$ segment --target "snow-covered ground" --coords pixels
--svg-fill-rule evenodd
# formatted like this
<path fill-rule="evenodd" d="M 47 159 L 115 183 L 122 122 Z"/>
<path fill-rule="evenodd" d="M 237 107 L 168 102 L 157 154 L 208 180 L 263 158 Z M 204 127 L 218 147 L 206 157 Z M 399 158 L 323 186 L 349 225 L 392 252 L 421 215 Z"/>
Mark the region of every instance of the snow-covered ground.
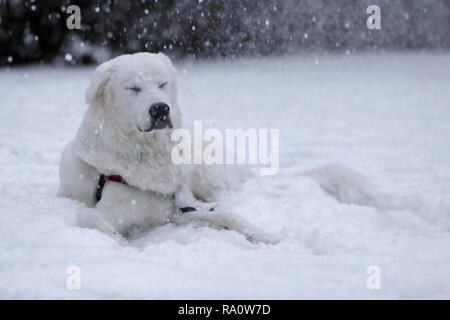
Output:
<path fill-rule="evenodd" d="M 267 298 L 271 299 L 290 298 L 450 298 L 450 54 L 388 54 L 351 56 L 311 56 L 238 61 L 233 63 L 209 62 L 179 64 L 179 98 L 186 122 L 202 119 L 206 125 L 222 128 L 280 128 L 280 172 L 277 176 L 257 177 L 247 182 L 237 191 L 223 193 L 220 201 L 222 208 L 238 212 L 265 230 L 282 236 L 282 241 L 276 245 L 251 244 L 235 232 L 168 225 L 147 232 L 124 245 L 97 231 L 79 228 L 74 221 L 83 204 L 73 200 L 56 198 L 59 156 L 64 146 L 74 135 L 85 109 L 84 94 L 93 68 L 27 67 L 0 71 L 0 298 Z M 321 190 L 315 183 L 300 175 L 302 171 L 327 163 L 340 163 L 364 173 L 378 188 L 392 209 L 380 211 L 370 207 L 341 204 Z M 381 268 L 381 290 L 369 290 L 366 285 L 367 267 L 376 264 Z M 69 290 L 66 285 L 68 265 L 81 267 L 81 290 Z"/>

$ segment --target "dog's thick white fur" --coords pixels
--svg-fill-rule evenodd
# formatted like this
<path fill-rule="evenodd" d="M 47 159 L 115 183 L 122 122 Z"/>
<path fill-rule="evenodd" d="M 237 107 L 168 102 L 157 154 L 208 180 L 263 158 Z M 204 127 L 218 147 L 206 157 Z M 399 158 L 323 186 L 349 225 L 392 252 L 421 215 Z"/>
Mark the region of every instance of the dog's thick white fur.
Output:
<path fill-rule="evenodd" d="M 89 106 L 74 140 L 67 145 L 62 155 L 60 165 L 60 185 L 58 196 L 76 199 L 86 204 L 87 208 L 80 213 L 80 225 L 98 229 L 109 234 L 128 234 L 134 227 L 145 228 L 163 225 L 168 222 L 179 224 L 195 223 L 216 228 L 230 229 L 242 233 L 249 240 L 271 243 L 275 240 L 237 215 L 230 213 L 219 213 L 208 211 L 216 205 L 205 201 L 214 201 L 214 196 L 218 191 L 236 186 L 249 172 L 243 173 L 242 169 L 199 165 L 190 168 L 174 165 L 170 159 L 173 142 L 169 139 L 172 129 L 168 128 L 149 130 L 151 126 L 150 106 L 156 103 L 164 103 L 170 107 L 169 116 L 174 129 L 180 127 L 181 115 L 177 100 L 176 72 L 169 59 L 163 54 L 138 53 L 130 55 L 123 55 L 102 64 L 96 69 L 86 93 L 86 101 Z M 96 194 L 100 175 L 119 175 L 126 181 L 127 185 L 115 182 L 106 182 L 102 191 L 101 199 L 97 202 Z M 193 207 L 198 211 L 178 213 L 176 208 Z"/>
<path fill-rule="evenodd" d="M 376 193 L 374 188 L 366 178 L 358 172 L 337 164 L 329 164 L 322 167 L 309 170 L 301 174 L 310 178 L 317 182 L 321 188 L 334 197 L 340 202 L 350 204 L 366 206 L 380 207 Z"/>
<path fill-rule="evenodd" d="M 176 72 L 169 59 L 163 54 L 138 53 L 130 55 L 123 55 L 102 64 L 96 69 L 86 93 L 86 101 L 89 106 L 74 140 L 67 145 L 61 156 L 59 196 L 76 199 L 88 205 L 80 214 L 80 225 L 98 229 L 109 234 L 127 234 L 135 227 L 144 229 L 162 225 L 168 222 L 179 224 L 195 223 L 221 229 L 235 230 L 250 240 L 271 243 L 278 241 L 235 214 L 210 212 L 214 205 L 215 195 L 220 190 L 233 188 L 251 174 L 245 168 L 203 165 L 190 167 L 174 165 L 171 159 L 172 142 L 169 137 L 173 129 L 180 127 L 181 119 L 177 98 Z M 338 166 L 327 166 L 303 173 L 318 182 L 321 187 L 342 202 L 366 205 L 372 205 L 374 198 L 370 187 L 363 177 L 354 171 Z M 151 130 L 152 123 L 149 107 L 158 103 L 163 103 L 171 108 L 169 115 L 172 127 Z M 119 175 L 128 183 L 106 182 L 99 202 L 96 197 L 100 174 L 107 175 Z M 176 208 L 195 207 L 196 211 L 178 213 Z"/>

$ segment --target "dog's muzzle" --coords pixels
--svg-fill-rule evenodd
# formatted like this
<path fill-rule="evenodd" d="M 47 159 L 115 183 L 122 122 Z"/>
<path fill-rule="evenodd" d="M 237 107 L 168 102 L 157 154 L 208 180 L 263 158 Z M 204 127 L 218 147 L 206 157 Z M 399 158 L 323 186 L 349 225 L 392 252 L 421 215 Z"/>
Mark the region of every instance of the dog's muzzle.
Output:
<path fill-rule="evenodd" d="M 170 117 L 170 107 L 165 103 L 159 102 L 161 103 L 156 103 L 150 106 L 149 112 L 150 116 L 151 125 L 149 129 L 145 131 L 148 131 L 154 130 L 156 129 L 173 128 L 173 126 Z"/>

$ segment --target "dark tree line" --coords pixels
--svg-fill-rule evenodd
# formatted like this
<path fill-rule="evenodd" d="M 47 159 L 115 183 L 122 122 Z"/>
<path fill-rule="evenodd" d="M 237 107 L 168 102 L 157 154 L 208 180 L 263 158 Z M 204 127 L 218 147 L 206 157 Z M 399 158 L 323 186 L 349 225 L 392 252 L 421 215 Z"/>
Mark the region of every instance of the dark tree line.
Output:
<path fill-rule="evenodd" d="M 207 57 L 222 56 L 229 57 L 245 55 L 260 56 L 310 51 L 326 52 L 383 49 L 407 50 L 412 49 L 450 49 L 450 0 L 268 0 L 264 1 L 246 0 L 141 0 L 134 1 L 114 0 L 101 1 L 73 0 L 54 1 L 50 0 L 0 0 L 0 64 L 35 62 L 65 61 L 72 64 L 98 62 L 117 54 L 141 51 L 165 51 L 174 56 Z M 380 5 L 382 12 L 382 30 L 368 30 L 366 26 L 366 8 L 371 4 Z M 81 7 L 81 30 L 69 30 L 66 26 L 66 7 L 72 3 Z"/>

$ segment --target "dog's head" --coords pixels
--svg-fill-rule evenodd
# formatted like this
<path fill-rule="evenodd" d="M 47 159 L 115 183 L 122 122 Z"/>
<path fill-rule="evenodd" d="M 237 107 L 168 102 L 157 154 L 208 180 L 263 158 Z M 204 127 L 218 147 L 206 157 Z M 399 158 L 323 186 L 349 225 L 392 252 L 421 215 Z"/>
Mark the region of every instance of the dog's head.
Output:
<path fill-rule="evenodd" d="M 86 93 L 86 102 L 92 107 L 101 108 L 105 116 L 105 121 L 113 121 L 115 126 L 119 126 L 121 130 L 129 132 L 136 130 L 142 132 L 151 132 L 156 130 L 176 128 L 180 127 L 180 113 L 177 102 L 176 71 L 168 57 L 161 53 L 156 54 L 146 53 L 138 53 L 129 55 L 123 55 L 102 64 L 96 69 Z"/>

